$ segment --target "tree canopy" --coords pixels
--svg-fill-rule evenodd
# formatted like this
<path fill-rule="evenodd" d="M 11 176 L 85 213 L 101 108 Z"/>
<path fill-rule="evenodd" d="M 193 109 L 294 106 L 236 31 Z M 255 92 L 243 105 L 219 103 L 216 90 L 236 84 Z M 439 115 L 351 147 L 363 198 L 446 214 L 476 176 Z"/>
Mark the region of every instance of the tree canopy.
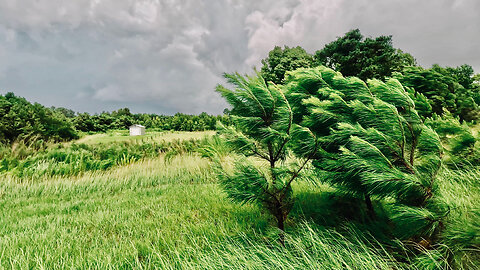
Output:
<path fill-rule="evenodd" d="M 286 74 L 285 85 L 266 84 L 261 76 L 243 77 L 237 74 L 226 76 L 236 88 L 232 90 L 220 86 L 216 89 L 233 107 L 231 113 L 234 126 L 228 127 L 221 126 L 221 133 L 240 155 L 246 157 L 236 159 L 233 170 L 217 165 L 220 182 L 230 197 L 240 202 L 256 202 L 263 206 L 276 218 L 278 226 L 283 230 L 284 222 L 293 205 L 292 182 L 311 159 L 315 173 L 311 175 L 315 180 L 328 182 L 355 198 L 364 200 L 371 218 L 376 218 L 374 201 L 387 199 L 389 216 L 396 226 L 393 231 L 401 238 L 429 238 L 435 235 L 445 209 L 442 203 L 432 199 L 436 191 L 436 176 L 440 168 L 443 149 L 438 135 L 432 128 L 426 125 L 415 109 L 415 103 L 399 81 L 392 78 L 385 82 L 375 79 L 365 82 L 355 77 L 343 77 L 340 72 L 321 66 L 314 68 L 301 68 Z M 246 158 L 250 156 L 265 160 L 270 165 L 268 169 L 262 164 Z M 294 154 L 288 158 L 288 153 Z"/>
<path fill-rule="evenodd" d="M 275 46 L 275 48 L 269 52 L 268 58 L 262 60 L 263 65 L 260 72 L 262 76 L 267 82 L 270 81 L 279 84 L 283 83 L 283 80 L 286 72 L 294 70 L 298 68 L 305 67 L 305 68 L 313 66 L 313 56 L 307 53 L 304 49 L 299 46 L 292 48 L 286 46 L 282 49 L 280 46 Z"/>
<path fill-rule="evenodd" d="M 358 196 L 365 196 L 367 204 L 370 208 L 369 196 L 375 196 L 379 198 L 393 197 L 399 202 L 408 206 L 423 207 L 432 194 L 436 172 L 440 169 L 442 149 L 438 135 L 429 127 L 425 125 L 415 109 L 414 103 L 397 79 L 389 79 L 386 83 L 373 79 L 366 84 L 360 79 L 353 77 L 344 77 L 339 73 L 325 67 L 319 67 L 311 69 L 299 69 L 287 75 L 286 95 L 294 113 L 296 122 L 312 131 L 319 139 L 321 150 L 314 158 L 313 166 L 322 171 L 323 179 L 337 185 Z"/>
<path fill-rule="evenodd" d="M 479 118 L 480 90 L 480 75 L 475 75 L 472 67 L 465 64 L 458 67 L 442 67 L 434 64 L 431 69 L 425 69 L 416 65 L 416 60 L 411 55 L 393 47 L 392 36 L 364 37 L 359 29 L 355 29 L 348 32 L 343 36 L 336 39 L 311 55 L 300 47 L 291 48 L 287 47 L 283 49 L 277 46 L 269 53 L 268 57 L 262 60 L 261 74 L 266 81 L 270 81 L 276 84 L 285 84 L 285 73 L 301 68 L 315 67 L 323 65 L 341 73 L 347 77 L 352 76 L 357 77 L 365 81 L 372 79 L 387 80 L 392 77 L 399 79 L 413 100 L 418 112 L 423 118 L 430 117 L 434 114 L 441 115 L 447 111 L 460 118 L 460 120 L 473 121 Z"/>
<path fill-rule="evenodd" d="M 7 143 L 20 139 L 27 140 L 34 139 L 55 140 L 59 141 L 66 140 L 70 140 L 78 137 L 77 133 L 71 121 L 65 117 L 63 113 L 45 107 L 37 103 L 32 104 L 25 99 L 14 95 L 10 92 L 4 96 L 0 95 L 0 142 Z"/>
<path fill-rule="evenodd" d="M 89 132 L 104 132 L 108 130 L 121 129 L 126 129 L 133 124 L 140 124 L 150 128 L 154 128 L 162 130 L 189 131 L 215 130 L 217 121 L 219 121 L 227 124 L 231 122 L 228 115 L 210 115 L 206 113 L 202 113 L 198 115 L 191 115 L 180 113 L 173 115 L 162 115 L 142 113 L 131 113 L 128 108 L 122 108 L 112 112 L 103 112 L 99 114 L 77 113 L 69 109 L 52 107 L 48 108 L 36 103 L 32 104 L 24 98 L 15 96 L 13 93 L 8 93 L 4 96 L 0 95 L 0 143 L 11 143 L 18 139 L 21 140 L 34 140 L 38 139 L 58 141 L 66 141 L 74 139 L 78 137 L 78 131 Z"/>
<path fill-rule="evenodd" d="M 364 37 L 361 33 L 359 29 L 355 29 L 348 32 L 343 36 L 328 44 L 322 49 L 315 52 L 315 64 L 329 67 L 340 72 L 345 76 L 356 76 L 363 80 L 376 78 L 382 80 L 389 76 L 396 71 L 400 71 L 406 66 L 415 65 L 415 60 L 411 55 L 393 47 L 392 40 L 392 36 L 381 36 L 374 38 Z"/>
<path fill-rule="evenodd" d="M 338 38 L 330 43 L 325 45 L 322 49 L 316 51 L 314 55 L 309 54 L 302 48 L 298 46 L 293 48 L 276 46 L 269 53 L 268 57 L 262 60 L 261 74 L 267 81 L 271 81 L 277 84 L 283 83 L 285 73 L 300 68 L 305 68 L 323 65 L 340 72 L 346 76 L 356 76 L 363 80 L 375 78 L 384 80 L 387 77 L 391 76 L 393 72 L 401 71 L 404 67 L 416 65 L 416 61 L 411 55 L 393 47 L 392 40 L 392 36 L 380 36 L 375 38 L 365 37 L 361 34 L 360 30 L 356 29 L 348 32 L 343 36 Z"/>
<path fill-rule="evenodd" d="M 407 67 L 400 73 L 395 73 L 394 77 L 400 81 L 404 86 L 412 88 L 412 98 L 415 100 L 427 98 L 428 102 L 431 107 L 431 111 L 426 110 L 422 112 L 422 117 L 429 117 L 433 114 L 441 115 L 447 111 L 463 120 L 471 121 L 478 118 L 478 105 L 475 101 L 475 97 L 478 96 L 478 90 L 473 83 L 473 70 L 470 66 L 465 65 L 455 68 L 447 67 L 445 68 L 435 65 L 429 69 L 425 69 L 421 67 Z"/>

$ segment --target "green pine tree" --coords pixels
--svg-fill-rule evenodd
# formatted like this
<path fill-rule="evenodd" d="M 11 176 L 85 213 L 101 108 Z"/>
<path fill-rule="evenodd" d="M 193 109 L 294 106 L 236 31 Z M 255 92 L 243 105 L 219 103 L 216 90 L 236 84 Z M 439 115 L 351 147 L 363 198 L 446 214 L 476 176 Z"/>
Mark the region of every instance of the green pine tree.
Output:
<path fill-rule="evenodd" d="M 323 176 L 323 180 L 333 184 L 360 198 L 364 198 L 369 213 L 373 219 L 375 215 L 372 199 L 389 199 L 392 203 L 393 214 L 392 218 L 402 225 L 396 228 L 402 236 L 423 235 L 431 236 L 440 222 L 438 217 L 440 212 L 437 204 L 433 203 L 435 198 L 435 179 L 441 165 L 442 148 L 439 137 L 432 129 L 424 124 L 415 109 L 414 101 L 397 80 L 391 79 L 384 83 L 376 79 L 368 81 L 368 85 L 363 81 L 355 77 L 344 78 L 340 73 L 322 66 L 316 68 L 296 70 L 287 74 L 286 95 L 294 112 L 293 121 L 311 130 L 319 139 L 320 148 L 313 158 L 313 165 Z"/>
<path fill-rule="evenodd" d="M 220 133 L 225 137 L 230 145 L 243 157 L 236 161 L 232 170 L 227 169 L 217 157 L 217 168 L 218 176 L 222 185 L 229 196 L 236 201 L 243 203 L 254 202 L 259 204 L 270 212 L 275 218 L 279 229 L 284 232 L 285 226 L 285 221 L 293 205 L 292 182 L 299 177 L 302 170 L 316 151 L 316 137 L 307 129 L 293 124 L 293 113 L 288 102 L 280 88 L 274 84 L 266 85 L 265 81 L 261 76 L 243 77 L 238 74 L 224 75 L 235 88 L 231 90 L 219 85 L 216 90 L 232 105 L 230 115 L 234 125 L 226 127 L 219 124 Z M 302 150 L 303 155 L 294 159 L 287 158 L 290 147 Z M 280 239 L 283 244 L 283 233 Z"/>

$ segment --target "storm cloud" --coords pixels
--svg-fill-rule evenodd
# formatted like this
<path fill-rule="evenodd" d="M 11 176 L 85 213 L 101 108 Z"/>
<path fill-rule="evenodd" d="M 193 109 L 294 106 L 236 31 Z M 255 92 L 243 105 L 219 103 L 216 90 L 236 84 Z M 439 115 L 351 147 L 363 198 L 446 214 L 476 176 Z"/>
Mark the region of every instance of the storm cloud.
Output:
<path fill-rule="evenodd" d="M 475 0 L 354 0 L 285 0 L 275 1 L 207 0 L 201 1 L 161 0 L 0 0 L 0 94 L 9 91 L 49 106 L 62 106 L 79 111 L 98 112 L 127 107 L 136 112 L 179 113 L 220 113 L 227 106 L 214 90 L 217 83 L 224 83 L 222 72 L 251 73 L 254 67 L 261 67 L 260 62 L 275 45 L 301 46 L 312 53 L 351 29 L 359 28 L 365 36 L 393 35 L 394 46 L 412 54 L 422 66 L 428 67 L 435 63 L 450 66 L 469 64 L 480 73 L 480 2 Z"/>

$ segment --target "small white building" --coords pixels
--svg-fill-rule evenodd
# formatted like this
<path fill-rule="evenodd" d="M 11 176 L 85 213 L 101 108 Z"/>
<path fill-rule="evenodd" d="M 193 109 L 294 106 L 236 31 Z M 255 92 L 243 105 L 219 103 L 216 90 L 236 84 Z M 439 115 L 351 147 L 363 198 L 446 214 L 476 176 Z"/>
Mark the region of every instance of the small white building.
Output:
<path fill-rule="evenodd" d="M 130 136 L 134 136 L 145 135 L 145 127 L 141 125 L 137 125 L 131 125 L 129 128 L 130 132 Z"/>

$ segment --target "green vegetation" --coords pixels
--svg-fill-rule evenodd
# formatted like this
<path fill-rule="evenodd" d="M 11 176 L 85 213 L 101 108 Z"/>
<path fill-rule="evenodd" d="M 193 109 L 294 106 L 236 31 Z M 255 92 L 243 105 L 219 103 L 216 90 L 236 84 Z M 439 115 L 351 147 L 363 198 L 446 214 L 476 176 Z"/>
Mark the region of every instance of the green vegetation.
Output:
<path fill-rule="evenodd" d="M 404 67 L 415 65 L 415 59 L 410 54 L 402 52 L 400 49 L 393 48 L 392 41 L 392 36 L 381 36 L 374 38 L 365 38 L 357 28 L 346 33 L 345 35 L 330 43 L 320 50 L 315 52 L 315 59 L 316 65 L 323 65 L 332 68 L 346 76 L 353 76 L 358 77 L 363 80 L 376 78 L 377 79 L 384 79 L 391 76 L 394 71 L 401 71 Z"/>
<path fill-rule="evenodd" d="M 311 55 L 301 48 L 276 47 L 263 62 L 262 70 L 255 76 L 225 75 L 233 90 L 219 85 L 216 90 L 232 105 L 224 116 L 178 114 L 171 116 L 148 114 L 132 114 L 128 108 L 94 115 L 76 113 L 64 108 L 48 108 L 8 93 L 0 99 L 0 268 L 27 269 L 90 269 L 425 269 L 480 269 L 480 151 L 479 132 L 480 77 L 468 64 L 454 68 L 435 65 L 429 69 L 416 66 L 414 58 L 392 46 L 392 37 L 364 38 L 358 30 L 353 30 Z M 142 124 L 149 128 L 146 135 L 131 137 L 125 128 L 132 124 Z"/>
<path fill-rule="evenodd" d="M 270 81 L 276 84 L 280 84 L 284 81 L 285 73 L 288 71 L 294 70 L 302 67 L 306 68 L 308 67 L 312 67 L 314 63 L 313 56 L 307 53 L 304 49 L 300 47 L 290 48 L 286 46 L 283 50 L 281 47 L 275 46 L 275 48 L 269 52 L 268 58 L 262 60 L 262 64 L 261 71 L 262 77 L 268 82 Z"/>
<path fill-rule="evenodd" d="M 480 218 L 479 214 L 480 196 L 480 170 L 471 168 L 458 171 L 442 168 L 437 178 L 438 190 L 436 194 L 452 207 L 444 222 L 445 228 L 432 246 L 426 247 L 407 241 L 403 243 L 382 234 L 385 223 L 381 220 L 374 222 L 364 221 L 365 213 L 356 201 L 343 196 L 333 186 L 302 180 L 292 183 L 293 196 L 296 202 L 286 222 L 285 248 L 278 244 L 278 232 L 272 229 L 273 220 L 255 204 L 240 205 L 230 201 L 219 185 L 210 161 L 194 153 L 184 153 L 166 161 L 162 155 L 105 171 L 94 171 L 73 177 L 53 177 L 21 178 L 14 176 L 3 176 L 0 185 L 0 268 L 45 268 L 49 269 L 92 268 L 230 269 L 234 268 L 261 269 L 314 269 L 323 268 L 336 269 L 348 267 L 354 269 L 443 269 L 447 263 L 456 269 L 475 269 L 480 257 Z M 215 146 L 215 139 L 209 142 Z M 231 160 L 225 157 L 224 162 Z"/>
<path fill-rule="evenodd" d="M 37 103 L 32 104 L 23 98 L 17 97 L 12 93 L 8 93 L 4 96 L 0 95 L 0 144 L 5 143 L 10 143 L 16 140 L 44 140 L 63 141 L 78 138 L 77 132 L 70 121 L 62 114 L 47 108 Z"/>
<path fill-rule="evenodd" d="M 220 134 L 224 136 L 233 149 L 239 152 L 243 157 L 235 162 L 232 172 L 222 166 L 221 157 L 213 156 L 217 163 L 217 172 L 219 180 L 230 197 L 235 200 L 242 203 L 254 202 L 260 204 L 274 216 L 281 234 L 280 242 L 284 245 L 284 238 L 283 233 L 287 217 L 293 206 L 292 188 L 291 184 L 298 176 L 316 150 L 315 142 L 303 156 L 304 160 L 294 163 L 286 164 L 287 146 L 292 143 L 292 138 L 299 141 L 309 139 L 304 130 L 297 126 L 293 126 L 293 113 L 286 98 L 281 89 L 273 85 L 267 86 L 264 79 L 260 76 L 245 78 L 239 75 L 225 75 L 230 83 L 234 84 L 236 88 L 231 90 L 219 85 L 216 90 L 233 106 L 231 114 L 235 127 L 228 127 L 220 126 Z M 249 155 L 268 162 L 267 166 L 255 163 L 246 159 Z"/>
<path fill-rule="evenodd" d="M 475 99 L 478 95 L 478 90 L 473 83 L 473 69 L 467 65 L 455 68 L 444 68 L 437 65 L 430 69 L 424 69 L 420 67 L 408 67 L 404 69 L 402 73 L 397 73 L 394 77 L 398 79 L 404 86 L 412 88 L 411 94 L 412 98 L 416 100 L 418 96 L 422 101 L 426 97 L 431 109 L 423 110 L 422 117 L 430 117 L 434 114 L 441 115 L 446 111 L 463 120 L 471 121 L 477 119 L 479 113 L 477 101 Z"/>
<path fill-rule="evenodd" d="M 441 115 L 446 111 L 459 117 L 461 121 L 476 122 L 480 115 L 479 107 L 480 101 L 480 74 L 475 75 L 472 67 L 465 64 L 458 67 L 442 67 L 434 64 L 431 69 L 425 69 L 417 65 L 413 56 L 393 46 L 392 36 L 364 37 L 359 30 L 355 29 L 350 31 L 318 50 L 314 54 L 310 54 L 300 47 L 291 48 L 287 47 L 283 49 L 277 46 L 269 52 L 268 57 L 262 60 L 261 75 L 268 83 L 285 84 L 286 73 L 301 68 L 308 68 L 320 66 L 325 66 L 341 73 L 346 77 L 358 77 L 364 81 L 371 79 L 377 79 L 385 81 L 392 77 L 398 79 L 415 102 L 415 107 L 422 118 L 430 117 L 434 114 Z"/>
<path fill-rule="evenodd" d="M 124 142 L 133 143 L 141 143 L 145 141 L 160 142 L 169 142 L 177 140 L 190 140 L 201 139 L 206 136 L 210 136 L 214 135 L 217 131 L 199 131 L 195 132 L 179 131 L 163 131 L 147 130 L 146 135 L 136 136 L 129 136 L 129 130 L 111 130 L 105 133 L 96 133 L 92 135 L 88 135 L 74 141 L 74 143 L 79 144 L 84 143 L 88 145 L 97 144 L 103 143 L 103 144 Z"/>
<path fill-rule="evenodd" d="M 17 142 L 10 146 L 3 146 L 0 150 L 0 173 L 27 178 L 37 178 L 45 176 L 67 176 L 78 175 L 89 171 L 106 170 L 116 166 L 123 166 L 144 159 L 158 157 L 161 153 L 174 154 L 180 154 L 194 151 L 208 141 L 207 134 L 213 134 L 208 132 L 199 132 L 195 134 L 187 134 L 180 132 L 173 133 L 165 132 L 150 133 L 144 136 L 127 136 L 126 132 L 111 133 L 107 134 L 97 134 L 85 137 L 73 143 L 55 144 L 47 143 L 39 144 L 39 142 L 33 143 Z"/>
<path fill-rule="evenodd" d="M 180 113 L 170 116 L 151 114 L 132 114 L 128 108 L 120 109 L 111 113 L 105 112 L 99 114 L 91 115 L 87 113 L 81 113 L 77 114 L 71 110 L 63 108 L 47 108 L 37 103 L 32 104 L 25 99 L 14 95 L 13 93 L 8 93 L 4 96 L 0 95 L 0 144 L 11 144 L 17 141 L 31 142 L 40 140 L 57 142 L 60 141 L 68 141 L 79 138 L 82 131 L 87 133 L 126 129 L 133 124 L 140 124 L 149 129 L 154 129 L 160 131 L 196 131 L 215 130 L 215 126 L 218 121 L 228 124 L 230 123 L 228 115 L 218 116 L 214 116 L 203 113 L 196 115 L 189 115 Z"/>
<path fill-rule="evenodd" d="M 401 238 L 431 239 L 436 234 L 444 212 L 440 202 L 430 200 L 435 197 L 436 177 L 441 165 L 442 149 L 438 135 L 429 127 L 424 124 L 414 108 L 414 103 L 397 80 L 392 79 L 384 83 L 378 80 L 369 80 L 367 84 L 355 77 L 345 78 L 339 73 L 324 67 L 309 69 L 302 69 L 289 73 L 287 80 L 286 93 L 294 112 L 294 121 L 307 128 L 318 138 L 320 150 L 312 157 L 314 166 L 324 181 L 337 185 L 353 196 L 364 199 L 370 217 L 374 219 L 375 213 L 371 198 L 390 200 L 387 212 L 391 211 L 391 220 L 394 225 L 393 234 Z M 309 147 L 302 147 L 297 153 L 308 156 L 309 148 L 318 148 L 313 145 Z"/>
<path fill-rule="evenodd" d="M 149 129 L 153 128 L 159 130 L 182 131 L 194 131 L 215 130 L 215 126 L 218 120 L 219 121 L 229 124 L 229 120 L 228 116 L 214 116 L 203 113 L 196 115 L 190 115 L 179 113 L 172 116 L 149 114 L 132 114 L 128 108 L 124 108 L 113 112 L 112 113 L 104 112 L 100 114 L 91 115 L 87 113 L 80 113 L 72 119 L 77 130 L 85 132 L 104 132 L 110 130 L 126 129 L 133 124 L 139 124 L 144 126 Z"/>

